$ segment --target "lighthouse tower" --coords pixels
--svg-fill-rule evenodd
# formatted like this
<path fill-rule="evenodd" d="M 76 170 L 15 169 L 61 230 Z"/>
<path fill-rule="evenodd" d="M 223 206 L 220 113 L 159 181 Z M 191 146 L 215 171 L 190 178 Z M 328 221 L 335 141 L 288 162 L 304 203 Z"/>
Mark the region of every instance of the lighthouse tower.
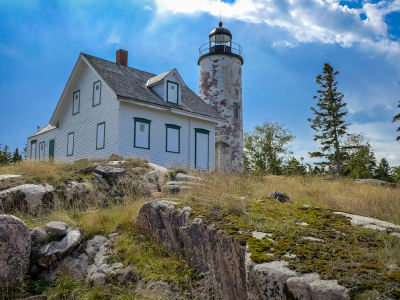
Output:
<path fill-rule="evenodd" d="M 215 28 L 209 35 L 209 41 L 199 48 L 200 56 L 198 60 L 199 70 L 199 95 L 204 101 L 212 106 L 220 115 L 223 119 L 216 125 L 215 148 L 215 170 L 225 172 L 243 172 L 243 131 L 242 108 L 242 71 L 243 59 L 241 55 L 242 49 L 240 45 L 232 42 L 232 34 L 228 29 L 223 27 L 223 23 L 219 21 L 219 27 Z"/>

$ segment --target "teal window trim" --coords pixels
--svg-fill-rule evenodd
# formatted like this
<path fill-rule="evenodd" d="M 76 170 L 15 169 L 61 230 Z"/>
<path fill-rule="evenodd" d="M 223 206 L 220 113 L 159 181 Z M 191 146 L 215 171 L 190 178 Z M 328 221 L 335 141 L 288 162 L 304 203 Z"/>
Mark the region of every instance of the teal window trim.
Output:
<path fill-rule="evenodd" d="M 239 104 L 235 102 L 233 105 L 234 105 L 234 118 L 238 119 L 239 117 Z"/>
<path fill-rule="evenodd" d="M 30 159 L 32 159 L 32 147 L 34 143 L 36 149 L 37 145 L 37 140 L 32 140 L 31 143 L 30 155 Z M 36 156 L 37 148 L 35 152 L 35 158 L 34 158 L 36 161 Z"/>
<path fill-rule="evenodd" d="M 152 121 L 147 119 L 134 117 L 134 146 L 135 148 L 148 149 L 150 150 L 150 135 L 151 123 Z M 136 128 L 138 122 L 141 123 L 145 123 L 149 125 L 148 140 L 148 147 L 142 147 L 136 146 Z"/>
<path fill-rule="evenodd" d="M 209 135 L 210 131 L 204 129 L 198 128 L 194 128 L 195 130 L 195 168 L 197 168 L 197 137 L 197 133 L 207 134 L 208 138 L 208 144 L 207 161 L 207 170 L 209 170 L 209 150 L 210 152 L 209 143 Z"/>
<path fill-rule="evenodd" d="M 179 154 L 180 152 L 180 132 L 181 126 L 176 125 L 172 124 L 165 124 L 166 128 L 166 152 L 172 153 L 176 153 Z M 173 151 L 168 151 L 168 128 L 173 129 L 177 129 L 178 131 L 178 150 L 177 152 Z"/>
<path fill-rule="evenodd" d="M 171 81 L 167 80 L 167 104 L 168 102 L 170 103 L 179 104 L 179 84 L 176 82 Z M 171 84 L 175 84 L 177 87 L 177 96 L 176 103 L 171 101 L 169 101 L 168 96 L 168 85 Z"/>
<path fill-rule="evenodd" d="M 93 107 L 97 106 L 101 104 L 101 97 L 102 85 L 101 80 L 100 80 L 93 82 L 93 88 L 92 103 L 92 107 Z M 100 87 L 98 88 L 100 88 L 99 97 L 99 102 L 98 104 L 94 104 L 95 87 L 95 85 L 98 83 L 100 83 Z"/>
<path fill-rule="evenodd" d="M 106 127 L 106 123 L 105 121 L 97 124 L 96 139 L 96 150 L 104 149 L 105 147 L 105 135 Z M 103 143 L 103 147 L 99 148 L 97 148 L 98 134 L 98 129 L 100 125 L 101 125 L 104 124 L 104 132 Z"/>
<path fill-rule="evenodd" d="M 69 134 L 68 132 L 67 143 L 67 156 L 73 156 L 74 152 L 74 132 L 70 132 Z M 69 138 L 69 137 L 72 133 L 73 137 L 72 146 L 72 154 L 68 154 Z"/>
<path fill-rule="evenodd" d="M 78 90 L 74 92 L 73 95 L 73 104 L 72 115 L 75 115 L 79 113 L 80 111 L 80 90 Z M 75 95 L 78 94 L 78 111 L 74 113 L 75 109 Z"/>
<path fill-rule="evenodd" d="M 50 139 L 49 142 L 49 159 L 54 159 L 55 145 L 55 139 Z M 52 153 L 51 151 L 52 149 Z"/>

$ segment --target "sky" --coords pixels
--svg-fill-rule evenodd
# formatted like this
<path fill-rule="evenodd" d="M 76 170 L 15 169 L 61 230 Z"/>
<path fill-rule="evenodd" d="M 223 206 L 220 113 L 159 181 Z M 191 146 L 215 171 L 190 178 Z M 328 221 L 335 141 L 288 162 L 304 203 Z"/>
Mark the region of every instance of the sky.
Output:
<path fill-rule="evenodd" d="M 318 150 L 319 144 L 313 141 L 314 132 L 307 119 L 313 117 L 310 107 L 316 107 L 317 86 L 315 77 L 321 73 L 324 63 L 330 63 L 338 72 L 338 91 L 343 92 L 348 112 L 346 119 L 349 133 L 363 133 L 370 142 L 378 160 L 385 157 L 392 166 L 400 165 L 400 143 L 396 141 L 398 124 L 391 122 L 394 115 L 399 113 L 400 87 L 400 0 L 229 0 L 118 0 L 108 1 L 80 0 L 74 1 L 0 0 L 0 144 L 22 149 L 26 144 L 26 139 L 40 127 L 47 125 L 80 52 L 115 61 L 115 50 L 122 49 L 129 51 L 128 66 L 157 74 L 176 68 L 185 82 L 194 92 L 198 93 L 198 48 L 207 41 L 209 32 L 218 26 L 221 11 L 223 25 L 231 31 L 234 41 L 242 46 L 244 62 L 242 69 L 243 91 L 243 114 L 244 130 L 249 131 L 266 121 L 282 124 L 296 136 L 291 148 L 297 158 L 303 157 L 305 162 L 313 162 L 307 152 Z"/>

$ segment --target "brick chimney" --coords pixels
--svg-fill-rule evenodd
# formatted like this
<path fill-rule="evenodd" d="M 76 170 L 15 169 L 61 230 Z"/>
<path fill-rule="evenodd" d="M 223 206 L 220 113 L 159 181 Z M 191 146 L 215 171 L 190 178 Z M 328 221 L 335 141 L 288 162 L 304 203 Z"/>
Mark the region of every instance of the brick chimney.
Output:
<path fill-rule="evenodd" d="M 116 63 L 122 66 L 128 66 L 128 51 L 120 49 L 116 51 Z"/>

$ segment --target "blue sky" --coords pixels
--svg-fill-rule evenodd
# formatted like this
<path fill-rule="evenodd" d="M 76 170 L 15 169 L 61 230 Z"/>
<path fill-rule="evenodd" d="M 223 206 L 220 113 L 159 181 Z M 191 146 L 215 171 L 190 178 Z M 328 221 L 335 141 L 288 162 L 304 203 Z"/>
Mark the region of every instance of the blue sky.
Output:
<path fill-rule="evenodd" d="M 243 0 L 231 1 L 203 0 L 137 0 L 105 1 L 83 0 L 76 1 L 2 0 L 0 4 L 0 129 L 0 143 L 12 148 L 25 146 L 27 137 L 36 131 L 36 127 L 47 125 L 80 52 L 115 61 L 115 51 L 121 48 L 129 51 L 129 66 L 158 74 L 176 67 L 191 90 L 198 91 L 198 48 L 207 41 L 209 32 L 218 25 L 220 9 L 225 27 L 231 30 L 234 41 L 243 47 L 243 97 L 244 129 L 249 130 L 267 120 L 283 124 L 296 136 L 292 146 L 295 155 L 311 162 L 307 153 L 318 149 L 307 119 L 312 117 L 310 107 L 316 105 L 315 95 L 318 88 L 314 78 L 321 73 L 324 62 L 329 62 L 338 72 L 339 90 L 345 95 L 344 100 L 348 105 L 349 132 L 362 132 L 369 139 L 378 159 L 386 157 L 392 165 L 400 165 L 400 145 L 396 140 L 396 124 L 391 123 L 392 117 L 400 111 L 397 107 L 400 97 L 400 0 L 375 1 L 361 0 L 342 1 L 336 0 Z"/>

